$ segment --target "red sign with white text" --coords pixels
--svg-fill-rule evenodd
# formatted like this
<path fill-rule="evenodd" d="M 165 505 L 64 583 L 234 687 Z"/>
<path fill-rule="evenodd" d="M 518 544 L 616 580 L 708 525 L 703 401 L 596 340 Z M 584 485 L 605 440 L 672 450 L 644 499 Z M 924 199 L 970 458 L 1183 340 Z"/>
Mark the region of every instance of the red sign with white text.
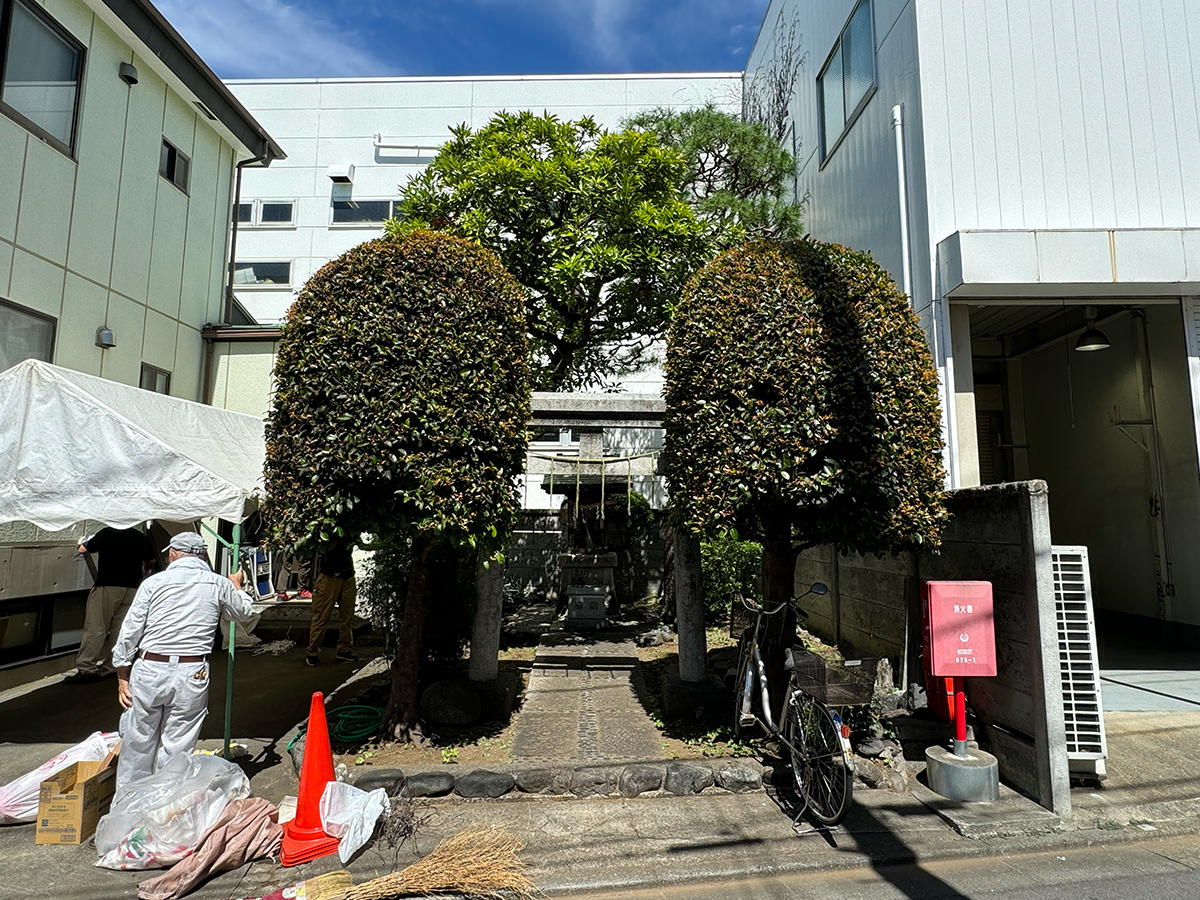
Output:
<path fill-rule="evenodd" d="M 982 581 L 930 581 L 923 584 L 924 622 L 926 631 L 923 642 L 928 670 L 934 677 L 964 677 L 995 676 L 997 672 L 992 591 L 991 583 Z"/>

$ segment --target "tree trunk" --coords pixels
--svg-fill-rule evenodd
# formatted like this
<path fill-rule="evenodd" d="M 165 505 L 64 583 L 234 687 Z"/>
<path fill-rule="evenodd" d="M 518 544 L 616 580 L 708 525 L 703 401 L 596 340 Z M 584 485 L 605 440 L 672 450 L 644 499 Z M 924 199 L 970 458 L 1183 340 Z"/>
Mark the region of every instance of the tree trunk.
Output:
<path fill-rule="evenodd" d="M 423 631 L 429 592 L 428 558 L 432 544 L 428 537 L 416 537 L 412 545 L 412 558 L 408 576 L 407 593 L 402 623 L 397 638 L 397 650 L 392 666 L 392 682 L 388 708 L 385 719 L 385 731 L 398 740 L 424 744 L 425 740 L 419 724 L 419 674 Z"/>
<path fill-rule="evenodd" d="M 506 566 L 493 559 L 485 569 L 485 556 L 481 553 L 477 558 L 475 569 L 476 591 L 477 596 L 475 613 L 473 619 L 468 670 L 470 680 L 482 682 L 491 681 L 498 677 L 498 657 L 502 623 L 502 612 Z"/>
<path fill-rule="evenodd" d="M 706 642 L 701 575 L 701 557 L 700 542 L 697 536 L 677 529 L 674 540 L 676 569 L 675 580 L 679 667 L 680 680 L 684 682 L 704 682 L 707 676 Z"/>
<path fill-rule="evenodd" d="M 784 519 L 764 521 L 763 562 L 763 587 L 764 603 L 767 609 L 772 609 L 791 598 L 794 590 L 795 567 L 798 551 L 792 546 L 790 521 Z M 789 607 L 770 617 L 766 627 L 763 652 L 771 695 L 781 701 L 781 708 L 773 711 L 778 722 L 788 678 L 783 665 L 783 655 L 786 648 L 794 644 L 796 639 L 796 616 Z"/>
<path fill-rule="evenodd" d="M 663 624 L 673 624 L 676 620 L 675 573 L 675 556 L 674 543 L 675 527 L 667 524 L 665 534 L 663 573 L 660 594 L 660 611 Z"/>

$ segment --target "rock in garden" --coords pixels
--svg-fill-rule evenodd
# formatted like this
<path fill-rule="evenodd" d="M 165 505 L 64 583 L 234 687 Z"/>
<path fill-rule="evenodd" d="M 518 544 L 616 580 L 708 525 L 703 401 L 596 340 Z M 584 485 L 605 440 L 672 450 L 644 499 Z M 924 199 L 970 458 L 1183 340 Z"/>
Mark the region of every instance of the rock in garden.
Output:
<path fill-rule="evenodd" d="M 405 776 L 402 770 L 398 769 L 373 769 L 356 770 L 352 782 L 355 787 L 368 792 L 382 787 L 388 795 L 392 796 L 399 792 L 405 785 Z"/>
<path fill-rule="evenodd" d="M 622 771 L 619 781 L 619 793 L 625 797 L 634 797 L 646 792 L 660 789 L 663 783 L 664 773 L 662 766 L 650 765 L 632 765 L 627 767 Z"/>
<path fill-rule="evenodd" d="M 857 779 L 869 788 L 879 788 L 886 780 L 887 776 L 882 767 L 872 760 L 866 759 L 855 766 L 855 774 Z"/>
<path fill-rule="evenodd" d="M 875 758 L 880 756 L 885 749 L 885 745 L 882 740 L 878 740 L 874 738 L 870 738 L 859 742 L 854 749 L 859 756 L 870 758 Z"/>
<path fill-rule="evenodd" d="M 714 784 L 713 770 L 709 767 L 685 763 L 670 763 L 666 768 L 664 782 L 664 787 L 667 792 L 677 795 L 684 795 L 696 793 Z"/>
<path fill-rule="evenodd" d="M 571 777 L 570 788 L 571 792 L 578 796 L 610 795 L 616 792 L 621 770 L 602 767 L 590 767 L 576 770 Z"/>
<path fill-rule="evenodd" d="M 432 683 L 422 694 L 420 700 L 420 711 L 422 719 L 434 725 L 445 726 L 460 726 L 472 724 L 480 720 L 481 712 L 481 703 L 478 696 L 466 680 L 445 680 Z"/>
<path fill-rule="evenodd" d="M 454 788 L 454 776 L 447 772 L 423 772 L 408 775 L 405 784 L 404 795 L 408 797 L 435 797 L 448 795 Z"/>
<path fill-rule="evenodd" d="M 733 763 L 721 766 L 715 773 L 715 780 L 717 785 L 731 792 L 739 793 L 757 790 L 762 787 L 762 775 L 758 769 L 745 763 Z"/>
<path fill-rule="evenodd" d="M 482 770 L 474 770 L 458 777 L 455 781 L 455 792 L 460 796 L 466 798 L 497 798 L 511 791 L 515 785 L 515 780 L 511 774 Z"/>
<path fill-rule="evenodd" d="M 900 701 L 900 706 L 911 711 L 915 711 L 919 709 L 923 709 L 928 707 L 928 701 L 925 688 L 916 683 L 912 683 L 903 694 Z"/>
<path fill-rule="evenodd" d="M 533 768 L 514 772 L 516 787 L 524 793 L 557 795 L 566 793 L 570 787 L 572 771 L 568 769 L 556 768 Z"/>

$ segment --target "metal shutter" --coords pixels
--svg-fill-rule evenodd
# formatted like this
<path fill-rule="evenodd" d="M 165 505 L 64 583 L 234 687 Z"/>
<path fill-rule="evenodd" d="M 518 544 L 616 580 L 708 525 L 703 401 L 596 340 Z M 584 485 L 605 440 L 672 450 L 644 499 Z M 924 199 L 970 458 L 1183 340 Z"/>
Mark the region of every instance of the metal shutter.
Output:
<path fill-rule="evenodd" d="M 1102 709 L 1098 660 L 1087 549 L 1083 546 L 1051 546 L 1059 653 L 1063 693 L 1066 745 L 1070 771 L 1102 779 L 1106 777 L 1105 763 L 1107 748 Z"/>

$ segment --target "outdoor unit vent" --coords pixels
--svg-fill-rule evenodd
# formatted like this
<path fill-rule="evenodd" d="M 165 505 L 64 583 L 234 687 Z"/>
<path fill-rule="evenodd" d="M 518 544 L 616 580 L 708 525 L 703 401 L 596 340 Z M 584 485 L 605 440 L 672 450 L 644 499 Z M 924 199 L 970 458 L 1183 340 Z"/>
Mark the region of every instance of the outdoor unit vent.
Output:
<path fill-rule="evenodd" d="M 1106 778 L 1107 745 L 1102 711 L 1099 669 L 1087 550 L 1086 546 L 1052 546 L 1052 556 L 1059 653 L 1062 683 L 1067 755 L 1071 772 L 1101 779 Z"/>

